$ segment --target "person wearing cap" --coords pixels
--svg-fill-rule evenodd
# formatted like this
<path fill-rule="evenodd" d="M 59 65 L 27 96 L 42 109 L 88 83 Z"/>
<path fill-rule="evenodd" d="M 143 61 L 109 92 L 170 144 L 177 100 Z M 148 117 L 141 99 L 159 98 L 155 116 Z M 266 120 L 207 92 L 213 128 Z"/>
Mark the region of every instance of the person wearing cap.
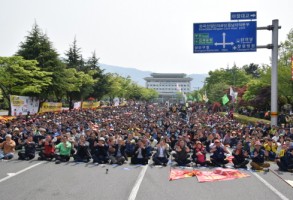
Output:
<path fill-rule="evenodd" d="M 193 151 L 192 158 L 194 162 L 197 165 L 195 166 L 199 165 L 202 166 L 206 166 L 208 162 L 206 160 L 206 151 L 204 147 L 200 141 L 196 141 L 196 142 L 193 149 L 192 149 Z"/>
<path fill-rule="evenodd" d="M 54 149 L 54 144 L 50 135 L 47 135 L 46 138 L 40 141 L 39 142 L 39 146 L 43 147 L 44 149 L 39 152 L 39 156 L 38 160 L 44 160 L 51 161 L 54 157 L 55 147 Z"/>
<path fill-rule="evenodd" d="M 211 164 L 217 167 L 221 167 L 225 168 L 226 167 L 225 165 L 230 161 L 226 160 L 226 156 L 225 153 L 228 154 L 229 154 L 229 152 L 226 148 L 220 141 L 219 139 L 215 139 L 214 144 L 211 149 L 210 152 L 213 154 L 210 156 Z"/>
<path fill-rule="evenodd" d="M 33 142 L 33 138 L 30 134 L 27 139 L 22 143 L 20 144 L 24 146 L 24 151 L 19 151 L 18 154 L 19 157 L 17 158 L 20 160 L 30 160 L 34 158 L 35 157 L 36 145 L 34 141 Z"/>
<path fill-rule="evenodd" d="M 284 156 L 280 157 L 281 158 L 276 159 L 276 162 L 278 166 L 280 171 L 286 171 L 293 172 L 293 147 L 289 147 L 291 148 L 288 148 L 285 152 Z"/>
<path fill-rule="evenodd" d="M 59 150 L 59 154 L 55 154 L 55 159 L 56 159 L 55 163 L 58 164 L 62 162 L 68 162 L 70 160 L 71 150 L 72 149 L 71 144 L 67 139 L 67 136 L 63 136 L 61 139 L 61 142 L 57 145 L 55 147 L 56 150 Z"/>
<path fill-rule="evenodd" d="M 109 159 L 109 155 L 108 151 L 109 147 L 105 142 L 105 138 L 104 137 L 100 137 L 97 142 L 94 143 L 94 154 L 92 155 L 93 161 L 93 163 L 103 164 L 108 163 Z"/>
<path fill-rule="evenodd" d="M 232 155 L 234 158 L 233 157 L 232 161 L 234 165 L 234 168 L 242 168 L 246 169 L 249 162 L 248 158 L 249 156 L 248 152 L 244 150 L 242 143 L 243 142 L 238 142 L 236 146 L 236 148 L 237 149 L 233 150 Z"/>
<path fill-rule="evenodd" d="M 15 146 L 16 146 L 15 142 L 11 139 L 13 137 L 9 134 L 8 133 L 5 137 L 5 141 L 1 143 L 0 144 L 0 148 L 3 149 L 3 152 L 0 152 L 0 160 L 3 159 L 8 160 L 13 158 L 15 150 Z"/>
<path fill-rule="evenodd" d="M 15 141 L 16 146 L 15 147 L 16 150 L 18 150 L 22 148 L 21 141 L 22 137 L 21 139 L 20 130 L 17 126 L 14 130 L 13 130 L 11 139 L 14 141 Z"/>
<path fill-rule="evenodd" d="M 250 164 L 253 170 L 268 170 L 268 169 L 270 166 L 270 164 L 266 162 L 265 161 L 265 156 L 268 156 L 268 152 L 262 149 L 261 150 L 262 144 L 259 142 L 261 141 L 256 141 L 254 145 L 254 150 L 252 151 L 251 152 L 250 156 L 252 160 Z"/>

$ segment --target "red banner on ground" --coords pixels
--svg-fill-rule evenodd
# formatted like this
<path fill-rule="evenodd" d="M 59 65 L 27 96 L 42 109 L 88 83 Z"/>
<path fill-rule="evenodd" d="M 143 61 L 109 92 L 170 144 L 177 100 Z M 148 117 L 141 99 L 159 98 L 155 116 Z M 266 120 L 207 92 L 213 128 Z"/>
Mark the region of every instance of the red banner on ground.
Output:
<path fill-rule="evenodd" d="M 184 178 L 193 177 L 197 175 L 197 173 L 201 173 L 200 172 L 199 170 L 191 170 L 193 171 L 188 170 L 172 169 L 171 168 L 169 180 L 172 181 L 170 180 L 175 180 Z"/>
<path fill-rule="evenodd" d="M 249 177 L 250 175 L 235 169 L 228 169 L 218 168 L 213 171 L 209 171 L 191 170 L 183 170 L 173 169 L 171 170 L 169 180 L 175 180 L 190 177 L 196 176 L 199 182 L 210 182 L 227 180 L 231 180 L 240 178 Z"/>
<path fill-rule="evenodd" d="M 204 171 L 200 174 L 197 175 L 198 181 L 201 182 L 210 182 L 222 180 L 229 180 L 241 178 L 247 177 L 251 176 L 247 174 L 235 169 L 227 169 L 219 168 L 213 171 Z"/>

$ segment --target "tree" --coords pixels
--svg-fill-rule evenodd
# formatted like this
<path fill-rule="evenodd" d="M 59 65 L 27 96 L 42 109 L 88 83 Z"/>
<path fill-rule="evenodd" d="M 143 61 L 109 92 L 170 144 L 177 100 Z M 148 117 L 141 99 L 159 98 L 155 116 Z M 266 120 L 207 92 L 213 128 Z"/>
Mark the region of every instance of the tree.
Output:
<path fill-rule="evenodd" d="M 4 98 L 9 102 L 9 109 L 10 107 L 10 100 L 9 95 L 19 95 L 38 96 L 45 89 L 50 85 L 52 80 L 50 72 L 42 71 L 37 65 L 37 61 L 33 60 L 25 60 L 19 56 L 15 56 L 13 57 L 0 57 L 0 88 Z M 10 108 L 9 111 L 10 113 Z"/>
<path fill-rule="evenodd" d="M 64 66 L 58 57 L 59 56 L 49 39 L 47 35 L 42 32 L 36 22 L 26 38 L 25 36 L 25 41 L 20 43 L 20 47 L 16 53 L 17 56 L 21 56 L 27 60 L 37 60 L 37 65 L 42 71 L 51 72 L 50 74 L 52 80 L 50 85 L 43 89 L 39 97 L 45 100 L 51 95 L 58 93 L 59 87 L 64 82 L 60 82 L 60 78 L 59 74 L 63 72 Z"/>
<path fill-rule="evenodd" d="M 291 62 L 291 58 L 293 55 L 293 29 L 291 29 L 288 34 L 287 36 L 287 40 L 283 42 L 281 42 L 281 47 L 279 51 L 279 65 L 284 66 L 290 67 Z"/>
<path fill-rule="evenodd" d="M 247 75 L 244 69 L 245 68 L 238 68 L 235 64 L 232 68 L 228 68 L 224 69 L 223 68 L 212 71 L 209 72 L 209 77 L 206 78 L 205 83 L 204 90 L 206 90 L 208 98 L 211 103 L 218 101 L 220 101 L 222 96 L 226 93 L 230 86 L 236 87 L 236 88 L 245 86 L 249 80 L 249 75 Z"/>
<path fill-rule="evenodd" d="M 244 65 L 243 68 L 247 75 L 250 75 L 254 78 L 259 78 L 260 76 L 260 70 L 258 65 L 253 63 L 252 63 L 248 65 Z"/>
<path fill-rule="evenodd" d="M 73 43 L 70 47 L 69 50 L 65 52 L 65 54 L 67 58 L 65 60 L 68 68 L 74 68 L 78 71 L 82 70 L 82 67 L 84 63 L 81 53 L 81 48 L 77 47 L 77 42 L 75 37 Z"/>

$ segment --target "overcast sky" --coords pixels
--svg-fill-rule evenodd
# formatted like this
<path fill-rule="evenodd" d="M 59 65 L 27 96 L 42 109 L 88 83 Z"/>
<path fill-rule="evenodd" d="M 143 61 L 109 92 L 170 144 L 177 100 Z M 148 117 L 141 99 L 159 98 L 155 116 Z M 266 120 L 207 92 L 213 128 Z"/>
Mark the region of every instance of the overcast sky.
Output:
<path fill-rule="evenodd" d="M 257 26 L 266 26 L 271 24 L 273 19 L 278 19 L 282 28 L 279 32 L 279 41 L 284 41 L 291 28 L 293 28 L 293 0 L 287 0 L 0 0 L 0 56 L 11 56 L 17 51 L 19 44 L 30 31 L 35 20 L 40 27 L 49 37 L 58 52 L 62 57 L 76 36 L 78 46 L 81 47 L 84 58 L 89 57 L 94 50 L 102 63 L 125 67 L 129 67 L 156 72 L 189 73 L 207 73 L 218 68 L 225 68 L 234 64 L 240 66 L 251 63 L 263 64 L 270 64 L 271 50 L 259 49 L 252 53 L 233 53 L 193 54 L 193 23 L 208 22 L 225 22 L 230 21 L 230 12 L 237 11 L 257 11 Z M 271 43 L 271 31 L 257 31 L 257 45 L 263 45 Z"/>

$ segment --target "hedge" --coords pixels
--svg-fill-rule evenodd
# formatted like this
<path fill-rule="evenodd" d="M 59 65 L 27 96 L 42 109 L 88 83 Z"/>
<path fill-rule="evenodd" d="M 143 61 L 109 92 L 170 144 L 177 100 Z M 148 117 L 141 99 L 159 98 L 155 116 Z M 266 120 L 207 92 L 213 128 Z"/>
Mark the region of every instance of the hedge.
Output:
<path fill-rule="evenodd" d="M 264 123 L 270 123 L 270 121 L 268 120 L 258 118 L 250 117 L 245 115 L 241 115 L 237 113 L 232 114 L 234 115 L 234 119 L 242 123 L 247 124 L 256 124 L 258 122 L 262 121 Z M 223 112 L 219 113 L 224 116 L 225 115 L 227 115 L 227 113 Z"/>

